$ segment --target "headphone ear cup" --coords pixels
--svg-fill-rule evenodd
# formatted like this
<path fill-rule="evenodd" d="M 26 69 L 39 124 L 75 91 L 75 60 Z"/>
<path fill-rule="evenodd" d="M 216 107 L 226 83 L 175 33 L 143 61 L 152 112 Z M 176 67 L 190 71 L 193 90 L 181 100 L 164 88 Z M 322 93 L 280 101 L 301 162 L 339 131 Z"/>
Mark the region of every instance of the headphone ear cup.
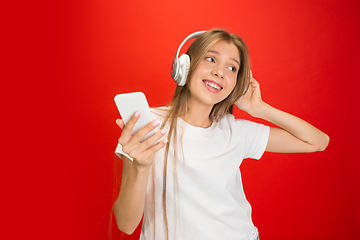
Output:
<path fill-rule="evenodd" d="M 189 55 L 185 54 L 182 54 L 179 58 L 179 62 L 180 66 L 179 67 L 181 72 L 180 73 L 178 81 L 177 80 L 178 85 L 183 86 L 185 85 L 189 70 L 190 66 L 190 59 Z"/>

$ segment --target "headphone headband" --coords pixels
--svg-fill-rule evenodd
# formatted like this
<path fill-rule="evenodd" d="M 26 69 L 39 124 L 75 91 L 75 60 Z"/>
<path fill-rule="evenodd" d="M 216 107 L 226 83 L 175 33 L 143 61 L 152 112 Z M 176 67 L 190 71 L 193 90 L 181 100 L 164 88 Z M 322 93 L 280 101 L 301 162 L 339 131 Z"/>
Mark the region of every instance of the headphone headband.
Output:
<path fill-rule="evenodd" d="M 191 34 L 184 39 L 180 45 L 177 51 L 174 59 L 172 63 L 171 71 L 171 75 L 172 77 L 178 85 L 183 86 L 185 85 L 188 72 L 190 64 L 190 57 L 186 54 L 184 54 L 179 57 L 179 54 L 182 47 L 188 40 L 195 38 L 206 32 L 207 31 L 198 31 Z"/>
<path fill-rule="evenodd" d="M 179 56 L 180 51 L 182 47 L 187 41 L 197 37 L 206 32 L 207 31 L 198 31 L 196 32 L 195 32 L 186 37 L 182 42 L 179 47 L 176 54 L 175 58 L 176 60 Z"/>

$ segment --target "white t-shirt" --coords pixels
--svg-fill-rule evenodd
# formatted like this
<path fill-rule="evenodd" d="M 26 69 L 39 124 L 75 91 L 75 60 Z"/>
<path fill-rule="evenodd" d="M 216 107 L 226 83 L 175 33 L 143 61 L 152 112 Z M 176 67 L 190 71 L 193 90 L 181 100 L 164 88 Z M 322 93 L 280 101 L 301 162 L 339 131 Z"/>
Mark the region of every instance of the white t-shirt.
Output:
<path fill-rule="evenodd" d="M 257 233 L 251 218 L 251 207 L 244 194 L 239 167 L 243 159 L 248 158 L 259 159 L 265 151 L 269 134 L 269 127 L 245 120 L 236 120 L 233 115 L 228 114 L 221 120 L 208 128 L 201 128 L 190 125 L 179 118 L 177 124 L 179 137 L 183 131 L 182 147 L 179 140 L 177 148 L 178 153 L 176 164 L 174 163 L 173 148 L 171 142 L 168 162 L 166 195 L 169 239 L 217 240 L 221 239 L 234 240 L 249 240 Z M 161 239 L 166 239 L 163 215 L 163 206 L 162 202 L 164 157 L 165 147 L 157 153 L 149 176 L 141 237 L 140 240 Z M 119 157 L 122 153 L 121 146 L 118 145 L 116 152 Z"/>

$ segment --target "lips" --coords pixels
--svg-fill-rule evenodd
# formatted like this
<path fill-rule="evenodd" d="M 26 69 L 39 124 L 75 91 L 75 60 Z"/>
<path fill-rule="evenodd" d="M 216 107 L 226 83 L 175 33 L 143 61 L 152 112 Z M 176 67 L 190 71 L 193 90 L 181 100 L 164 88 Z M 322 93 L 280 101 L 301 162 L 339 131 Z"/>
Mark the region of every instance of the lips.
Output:
<path fill-rule="evenodd" d="M 219 84 L 211 80 L 204 79 L 203 82 L 209 90 L 213 92 L 217 92 L 223 89 L 223 87 Z"/>

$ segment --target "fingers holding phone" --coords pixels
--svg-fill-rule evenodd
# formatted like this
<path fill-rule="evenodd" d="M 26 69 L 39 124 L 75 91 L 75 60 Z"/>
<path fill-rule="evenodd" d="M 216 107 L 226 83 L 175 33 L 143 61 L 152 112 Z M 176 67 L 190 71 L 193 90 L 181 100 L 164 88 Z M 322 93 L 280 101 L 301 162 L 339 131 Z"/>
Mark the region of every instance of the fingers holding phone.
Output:
<path fill-rule="evenodd" d="M 140 158 L 145 159 L 166 145 L 166 141 L 159 141 L 165 135 L 166 131 L 158 128 L 160 121 L 158 120 L 154 120 L 151 111 L 144 93 L 140 92 L 133 92 L 131 93 L 119 94 L 115 96 L 114 100 L 122 119 L 117 121 L 118 126 L 123 129 L 119 142 L 122 147 L 122 151 L 130 156 L 131 158 L 136 159 Z"/>
<path fill-rule="evenodd" d="M 121 126 L 119 127 L 123 126 L 122 131 L 121 138 L 120 136 L 119 143 L 123 146 L 132 138 L 132 134 L 133 128 L 135 124 L 138 120 L 140 116 L 140 112 L 138 111 L 128 120 L 129 121 L 125 124 L 123 120 L 118 121 L 117 122 L 118 124 L 119 122 Z M 121 121 L 123 122 L 121 123 L 120 121 Z"/>
<path fill-rule="evenodd" d="M 149 123 L 144 127 L 140 129 L 133 135 L 132 134 L 134 126 L 140 117 L 140 113 L 138 110 L 130 119 L 125 126 L 119 140 L 119 144 L 122 145 L 122 151 L 132 158 L 133 160 L 142 165 L 152 165 L 152 155 L 159 150 L 164 147 L 167 142 L 167 138 L 160 141 L 166 133 L 166 129 L 162 129 L 156 130 L 160 123 L 159 119 L 154 120 Z M 151 132 L 155 131 L 150 137 L 144 138 Z"/>

